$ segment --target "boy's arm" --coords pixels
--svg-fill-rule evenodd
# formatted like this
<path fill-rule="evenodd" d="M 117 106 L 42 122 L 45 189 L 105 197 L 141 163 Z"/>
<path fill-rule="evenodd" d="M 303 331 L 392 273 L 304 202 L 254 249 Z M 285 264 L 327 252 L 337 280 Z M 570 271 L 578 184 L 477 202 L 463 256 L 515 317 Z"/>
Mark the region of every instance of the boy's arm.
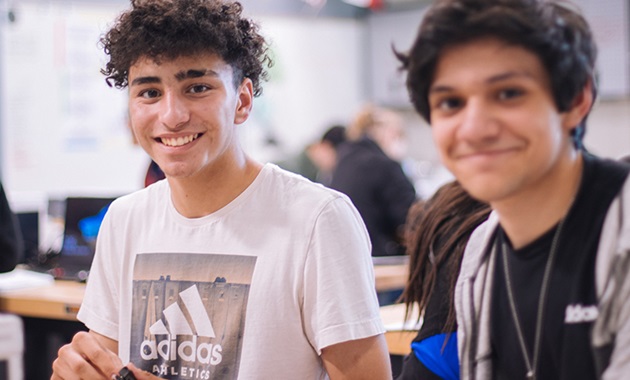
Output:
<path fill-rule="evenodd" d="M 613 302 L 616 302 L 613 319 L 616 320 L 615 326 L 610 328 L 615 333 L 612 333 L 614 344 L 608 365 L 601 378 L 605 380 L 609 380 L 626 379 L 630 370 L 630 276 L 628 276 L 630 269 L 630 260 L 626 259 L 622 265 L 619 265 L 612 271 L 617 273 L 616 277 L 619 282 L 618 286 L 621 288 L 619 293 Z"/>
<path fill-rule="evenodd" d="M 383 334 L 372 336 L 372 337 L 344 342 L 323 348 L 321 356 L 324 366 L 331 380 L 374 379 L 379 380 L 383 379 L 386 380 L 392 378 L 391 368 L 387 346 Z"/>

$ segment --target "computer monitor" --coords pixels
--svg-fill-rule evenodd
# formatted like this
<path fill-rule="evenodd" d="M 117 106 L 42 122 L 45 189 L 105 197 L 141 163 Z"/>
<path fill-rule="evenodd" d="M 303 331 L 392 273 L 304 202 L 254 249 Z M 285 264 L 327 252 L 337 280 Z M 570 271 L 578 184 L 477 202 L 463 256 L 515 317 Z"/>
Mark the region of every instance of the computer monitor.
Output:
<path fill-rule="evenodd" d="M 68 197 L 65 202 L 63 242 L 56 266 L 52 272 L 55 277 L 65 279 L 86 280 L 94 257 L 97 235 L 104 216 L 110 204 L 116 198 L 104 197 Z"/>

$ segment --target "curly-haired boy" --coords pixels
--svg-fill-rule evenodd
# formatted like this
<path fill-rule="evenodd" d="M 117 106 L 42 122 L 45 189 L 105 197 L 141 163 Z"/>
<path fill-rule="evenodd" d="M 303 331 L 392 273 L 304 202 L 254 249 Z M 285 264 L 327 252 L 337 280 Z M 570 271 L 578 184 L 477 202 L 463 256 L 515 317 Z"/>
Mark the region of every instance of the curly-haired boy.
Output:
<path fill-rule="evenodd" d="M 240 148 L 237 130 L 249 117 L 254 97 L 259 94 L 269 60 L 266 45 L 255 24 L 241 15 L 241 4 L 210 0 L 148 0 L 132 2 L 132 9 L 122 14 L 101 41 L 110 59 L 103 71 L 109 84 L 119 88 L 128 87 L 131 128 L 139 143 L 164 172 L 166 179 L 113 202 L 103 222 L 84 300 L 78 317 L 91 331 L 77 334 L 71 343 L 62 348 L 54 365 L 53 379 L 72 378 L 111 379 L 126 362 L 138 379 L 162 378 L 203 379 L 343 379 L 391 378 L 391 372 L 375 293 L 368 236 L 358 213 L 346 197 L 268 164 L 258 164 Z"/>

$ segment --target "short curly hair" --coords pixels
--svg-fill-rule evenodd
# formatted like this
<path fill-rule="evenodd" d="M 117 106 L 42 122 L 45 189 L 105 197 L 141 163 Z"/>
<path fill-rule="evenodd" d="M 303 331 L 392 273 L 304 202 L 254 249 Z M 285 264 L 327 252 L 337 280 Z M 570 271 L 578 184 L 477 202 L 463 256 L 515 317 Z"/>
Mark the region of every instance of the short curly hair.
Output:
<path fill-rule="evenodd" d="M 550 76 L 553 98 L 559 111 L 564 112 L 570 108 L 575 98 L 590 80 L 592 82 L 594 99 L 596 95 L 594 72 L 597 50 L 591 31 L 585 19 L 569 2 L 558 0 L 436 0 L 425 15 L 415 40 L 408 53 L 395 52 L 402 65 L 402 69 L 408 71 L 407 84 L 411 102 L 420 115 L 430 123 L 430 112 L 428 98 L 428 92 L 434 78 L 435 69 L 442 52 L 446 47 L 468 42 L 485 37 L 495 37 L 513 45 L 523 47 L 538 56 Z M 582 137 L 585 131 L 585 119 L 573 132 L 576 145 L 580 146 Z"/>
<path fill-rule="evenodd" d="M 261 81 L 268 79 L 266 69 L 272 65 L 265 39 L 259 33 L 257 24 L 242 16 L 242 7 L 240 3 L 214 0 L 131 0 L 131 9 L 121 14 L 110 29 L 100 40 L 103 49 L 109 57 L 109 61 L 101 71 L 106 77 L 107 84 L 120 89 L 128 86 L 128 76 L 130 67 L 143 57 L 147 57 L 157 62 L 210 52 L 218 55 L 233 68 L 235 86 L 239 85 L 245 77 L 253 82 L 254 96 L 262 94 Z"/>

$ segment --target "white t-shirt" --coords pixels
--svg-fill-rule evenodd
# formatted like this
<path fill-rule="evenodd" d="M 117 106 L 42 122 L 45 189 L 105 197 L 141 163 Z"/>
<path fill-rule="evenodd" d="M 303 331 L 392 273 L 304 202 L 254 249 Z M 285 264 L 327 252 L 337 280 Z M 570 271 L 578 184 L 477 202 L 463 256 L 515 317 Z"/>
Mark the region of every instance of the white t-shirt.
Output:
<path fill-rule="evenodd" d="M 384 332 L 378 309 L 368 235 L 357 211 L 344 195 L 267 164 L 251 185 L 233 201 L 218 211 L 202 218 L 188 219 L 179 214 L 173 206 L 167 181 L 161 181 L 147 188 L 118 199 L 111 205 L 103 221 L 97 243 L 97 251 L 78 318 L 90 329 L 118 341 L 120 358 L 164 378 L 193 379 L 327 379 L 319 355 L 323 348 L 338 343 L 373 336 Z"/>

